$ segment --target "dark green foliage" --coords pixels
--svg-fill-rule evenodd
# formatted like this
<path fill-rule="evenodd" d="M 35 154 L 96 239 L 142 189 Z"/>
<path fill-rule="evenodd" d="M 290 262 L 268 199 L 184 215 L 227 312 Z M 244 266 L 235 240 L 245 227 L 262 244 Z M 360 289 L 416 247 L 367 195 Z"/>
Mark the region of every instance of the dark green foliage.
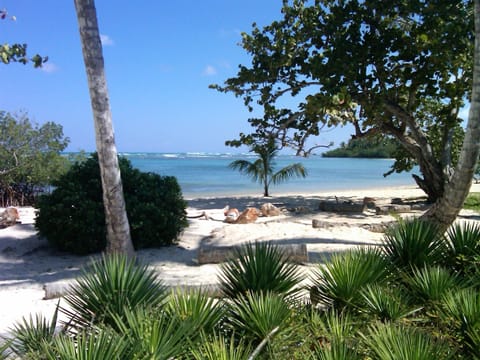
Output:
<path fill-rule="evenodd" d="M 63 335 L 57 336 L 51 344 L 47 344 L 43 343 L 43 356 L 39 359 L 56 360 L 104 360 L 108 357 L 110 359 L 127 359 L 130 354 L 129 344 L 124 337 L 120 336 L 109 328 L 105 328 L 92 333 L 83 332 L 72 337 Z"/>
<path fill-rule="evenodd" d="M 289 261 L 281 250 L 271 243 L 258 242 L 254 244 L 250 243 L 244 246 L 237 251 L 237 256 L 231 260 L 221 265 L 221 272 L 219 278 L 220 288 L 225 297 L 235 299 L 245 294 L 249 291 L 255 292 L 264 291 L 270 291 L 282 295 L 279 297 L 294 295 L 300 291 L 298 287 L 301 277 L 297 266 Z"/>
<path fill-rule="evenodd" d="M 124 319 L 126 310 L 141 306 L 149 306 L 154 308 L 161 305 L 165 302 L 167 295 L 166 287 L 157 279 L 157 275 L 145 265 L 137 265 L 133 259 L 127 259 L 124 255 L 115 254 L 107 256 L 103 255 L 101 259 L 92 263 L 77 280 L 65 297 L 66 306 L 61 309 L 69 318 L 68 325 L 77 328 L 87 328 L 93 324 L 101 324 L 113 326 L 117 323 L 113 320 L 117 318 Z"/>
<path fill-rule="evenodd" d="M 69 160 L 60 154 L 69 143 L 69 139 L 64 137 L 62 126 L 49 121 L 41 126 L 32 122 L 25 112 L 17 115 L 0 110 L 0 206 L 22 206 L 35 204 L 37 195 L 69 168 Z"/>
<path fill-rule="evenodd" d="M 382 250 L 386 257 L 398 268 L 407 271 L 412 268 L 421 268 L 427 265 L 433 265 L 441 263 L 445 258 L 447 251 L 446 243 L 436 226 L 432 223 L 417 219 L 400 222 L 396 225 L 387 229 L 383 242 Z"/>
<path fill-rule="evenodd" d="M 40 235 L 46 237 L 50 244 L 61 250 L 79 254 L 88 254 L 103 250 L 106 245 L 106 228 L 98 158 L 95 153 L 91 158 L 73 165 L 70 170 L 54 183 L 56 188 L 51 194 L 41 197 L 38 206 L 39 211 L 36 220 L 36 227 Z M 120 157 L 119 162 L 120 166 L 127 212 L 129 220 L 133 244 L 136 249 L 169 245 L 176 241 L 177 237 L 187 225 L 185 208 L 186 204 L 182 197 L 181 190 L 175 178 L 167 176 L 163 177 L 152 173 L 145 173 L 133 168 L 128 159 Z"/>
<path fill-rule="evenodd" d="M 250 340 L 257 345 L 265 338 L 270 338 L 287 328 L 289 324 L 288 320 L 292 313 L 288 303 L 281 297 L 277 294 L 269 291 L 265 292 L 261 291 L 254 292 L 248 291 L 242 296 L 238 298 L 232 303 L 230 308 L 229 323 L 241 338 Z"/>
<path fill-rule="evenodd" d="M 480 213 L 480 193 L 470 193 L 465 201 L 464 206 L 464 208 L 474 210 Z M 480 170 L 480 165 L 479 168 Z"/>
<path fill-rule="evenodd" d="M 447 354 L 447 348 L 444 344 L 437 342 L 427 334 L 420 331 L 414 328 L 387 323 L 389 324 L 378 324 L 371 326 L 368 333 L 364 335 L 364 340 L 370 351 L 371 358 L 377 360 L 429 360 L 448 359 L 452 357 Z"/>
<path fill-rule="evenodd" d="M 349 140 L 347 144 L 342 143 L 340 147 L 326 152 L 322 153 L 322 157 L 340 157 L 363 158 L 394 158 L 399 145 L 394 140 L 390 139 L 368 138 L 357 138 Z"/>
<path fill-rule="evenodd" d="M 46 319 L 43 315 L 37 314 L 34 319 L 31 315 L 28 320 L 24 318 L 19 322 L 14 325 L 10 332 L 10 342 L 9 346 L 14 354 L 23 358 L 33 359 L 38 358 L 43 351 L 42 347 L 46 344 L 50 345 L 54 339 L 57 322 L 58 309 L 58 305 L 51 320 Z"/>
<path fill-rule="evenodd" d="M 377 249 L 360 249 L 334 255 L 324 266 L 320 266 L 313 278 L 314 286 L 311 292 L 315 294 L 316 299 L 312 299 L 312 302 L 320 302 L 326 305 L 341 309 L 347 307 L 356 306 L 361 303 L 361 298 L 360 293 L 363 288 L 371 284 L 386 282 L 390 273 L 390 268 L 388 262 L 382 257 L 381 252 Z"/>

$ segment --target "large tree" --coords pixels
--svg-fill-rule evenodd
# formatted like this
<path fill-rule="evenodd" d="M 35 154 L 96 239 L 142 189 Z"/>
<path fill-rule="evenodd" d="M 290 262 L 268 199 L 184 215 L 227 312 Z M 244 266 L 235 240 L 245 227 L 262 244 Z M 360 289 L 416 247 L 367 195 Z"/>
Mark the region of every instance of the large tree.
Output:
<path fill-rule="evenodd" d="M 480 0 L 474 0 L 474 7 L 475 31 L 475 43 L 472 92 L 470 109 L 466 132 L 464 141 L 458 164 L 449 182 L 447 182 L 444 196 L 435 203 L 424 216 L 426 218 L 438 224 L 444 229 L 448 227 L 458 215 L 469 192 L 479 157 L 480 151 Z"/>
<path fill-rule="evenodd" d="M 134 253 L 126 210 L 116 148 L 105 73 L 103 55 L 94 0 L 75 0 L 75 4 L 82 46 L 82 50 L 86 69 L 95 126 L 96 143 L 101 175 L 107 232 L 107 253 L 124 253 L 132 257 Z"/>
<path fill-rule="evenodd" d="M 318 134 L 323 126 L 335 126 L 350 123 L 355 127 L 354 138 L 381 134 L 396 138 L 403 150 L 402 162 L 396 163 L 396 170 L 408 168 L 415 164 L 419 166 L 421 176 L 414 175 L 415 180 L 433 203 L 444 196 L 445 186 L 451 179 L 456 162 L 455 145 L 461 138 L 461 120 L 457 115 L 471 92 L 473 44 L 473 28 L 472 1 L 442 0 L 431 1 L 405 0 L 379 1 L 343 0 L 339 1 L 317 0 L 313 3 L 302 0 L 295 0 L 291 3 L 285 0 L 282 10 L 283 18 L 261 29 L 255 25 L 250 34 L 243 34 L 242 46 L 253 56 L 251 66 L 240 66 L 237 76 L 227 80 L 223 86 L 213 86 L 218 90 L 239 95 L 250 108 L 260 106 L 264 117 L 249 120 L 256 130 L 253 134 L 274 133 L 284 144 L 295 147 L 299 154 L 308 154 L 315 145 L 309 149 L 308 140 Z M 240 141 L 249 141 L 248 135 L 241 134 Z"/>

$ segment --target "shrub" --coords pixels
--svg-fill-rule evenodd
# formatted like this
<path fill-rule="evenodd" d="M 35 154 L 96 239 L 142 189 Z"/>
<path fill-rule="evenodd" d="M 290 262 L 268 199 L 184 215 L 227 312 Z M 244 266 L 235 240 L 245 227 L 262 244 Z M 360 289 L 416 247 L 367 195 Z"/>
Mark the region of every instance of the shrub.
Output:
<path fill-rule="evenodd" d="M 38 206 L 38 212 L 36 220 L 36 227 L 40 235 L 46 237 L 50 244 L 61 250 L 81 255 L 102 251 L 106 245 L 106 230 L 98 156 L 95 154 L 84 162 L 74 164 L 69 171 L 53 184 L 56 188 L 52 193 L 41 197 Z M 178 236 L 187 225 L 185 208 L 186 204 L 182 197 L 181 190 L 175 178 L 151 173 L 145 173 L 133 168 L 128 159 L 120 157 L 119 162 L 120 166 L 127 212 L 129 220 L 133 244 L 136 249 L 169 245 L 175 242 Z"/>

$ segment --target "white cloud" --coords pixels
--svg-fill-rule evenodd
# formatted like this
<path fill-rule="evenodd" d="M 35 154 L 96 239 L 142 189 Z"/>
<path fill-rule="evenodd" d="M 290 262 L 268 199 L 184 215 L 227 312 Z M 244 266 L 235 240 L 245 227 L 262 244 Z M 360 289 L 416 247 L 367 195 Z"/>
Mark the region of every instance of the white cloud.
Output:
<path fill-rule="evenodd" d="M 114 45 L 114 41 L 107 35 L 103 34 L 100 35 L 101 42 L 103 46 L 112 46 Z"/>
<path fill-rule="evenodd" d="M 41 69 L 43 72 L 50 73 L 56 72 L 58 69 L 58 68 L 55 64 L 50 62 L 45 62 L 47 63 L 43 63 Z"/>
<path fill-rule="evenodd" d="M 217 71 L 215 67 L 211 65 L 207 65 L 203 71 L 203 75 L 208 76 L 212 76 L 217 74 Z"/>

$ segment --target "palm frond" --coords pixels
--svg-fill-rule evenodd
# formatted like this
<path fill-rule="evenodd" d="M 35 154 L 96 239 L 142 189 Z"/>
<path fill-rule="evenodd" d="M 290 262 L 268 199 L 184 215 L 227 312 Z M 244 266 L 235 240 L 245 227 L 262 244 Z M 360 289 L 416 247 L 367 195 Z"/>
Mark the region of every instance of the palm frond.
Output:
<path fill-rule="evenodd" d="M 204 338 L 201 345 L 198 349 L 194 349 L 191 354 L 195 360 L 248 360 L 251 352 L 252 352 L 252 346 L 244 342 L 244 340 L 236 341 L 235 336 L 231 336 L 229 342 L 223 335 L 216 335 L 209 338 Z"/>
<path fill-rule="evenodd" d="M 307 171 L 301 163 L 296 163 L 287 166 L 279 170 L 279 171 L 272 175 L 271 180 L 272 184 L 278 184 L 286 181 L 294 177 L 300 177 L 305 178 L 307 175 Z"/>

